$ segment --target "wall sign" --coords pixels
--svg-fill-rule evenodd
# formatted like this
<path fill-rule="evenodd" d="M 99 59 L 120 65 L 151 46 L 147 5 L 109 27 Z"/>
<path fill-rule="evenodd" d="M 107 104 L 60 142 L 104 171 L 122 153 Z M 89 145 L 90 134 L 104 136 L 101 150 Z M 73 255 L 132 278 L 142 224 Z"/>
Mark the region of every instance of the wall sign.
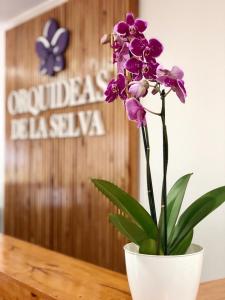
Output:
<path fill-rule="evenodd" d="M 105 128 L 102 114 L 99 109 L 91 109 L 84 111 L 82 109 L 76 112 L 57 113 L 57 110 L 79 106 L 101 102 L 104 100 L 104 91 L 107 85 L 107 82 L 112 74 L 103 69 L 93 76 L 87 75 L 83 77 L 77 77 L 61 80 L 57 79 L 49 84 L 34 86 L 28 89 L 24 89 L 14 90 L 9 93 L 7 101 L 7 107 L 9 114 L 18 118 L 11 119 L 11 139 L 16 140 L 60 138 L 87 136 L 100 136 L 105 134 Z M 36 52 L 41 62 L 40 67 L 40 71 L 42 75 L 46 74 L 51 76 L 63 70 L 65 66 L 65 60 L 64 53 L 68 45 L 69 39 L 69 30 L 59 27 L 59 23 L 51 17 L 45 24 L 43 32 L 43 36 L 37 38 L 36 43 Z M 35 117 L 46 111 L 54 111 L 47 119 L 44 117 Z M 33 117 L 24 117 L 23 114 L 29 114 Z"/>
<path fill-rule="evenodd" d="M 64 53 L 68 45 L 69 39 L 69 31 L 64 28 L 60 28 L 58 22 L 54 19 L 49 19 L 45 24 L 43 32 L 43 36 L 39 37 L 36 42 L 36 51 L 41 61 L 40 66 L 40 70 L 41 74 L 46 74 L 52 77 L 56 73 L 62 71 L 65 67 L 65 60 Z"/>
<path fill-rule="evenodd" d="M 87 104 L 92 104 L 103 101 L 104 97 L 103 93 L 106 87 L 108 78 L 113 75 L 106 70 L 102 70 L 94 77 L 87 75 L 83 78 L 79 77 L 56 81 L 45 85 L 40 85 L 32 87 L 28 90 L 22 89 L 10 92 L 7 101 L 7 108 L 9 113 L 13 116 L 20 116 L 24 114 L 30 114 L 34 117 L 22 117 L 11 120 L 11 139 L 16 140 L 37 139 L 74 137 L 85 136 L 99 136 L 105 134 L 105 128 L 102 114 L 99 109 L 89 110 L 84 111 L 80 110 L 75 113 L 71 112 L 59 114 L 57 110 L 64 108 L 72 108 L 77 106 L 81 107 Z M 48 119 L 43 117 L 37 118 L 40 113 L 55 110 Z"/>

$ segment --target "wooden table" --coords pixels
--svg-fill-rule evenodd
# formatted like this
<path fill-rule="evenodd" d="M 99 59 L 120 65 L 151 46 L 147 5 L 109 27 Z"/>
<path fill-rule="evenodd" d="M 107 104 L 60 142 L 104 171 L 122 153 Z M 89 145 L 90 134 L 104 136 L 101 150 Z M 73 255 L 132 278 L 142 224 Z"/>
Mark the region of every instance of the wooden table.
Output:
<path fill-rule="evenodd" d="M 126 276 L 65 256 L 19 240 L 4 235 L 0 235 L 0 300 L 96 300 L 131 300 L 131 298 L 127 282 Z M 221 280 L 202 284 L 198 300 L 225 300 L 225 280 Z"/>

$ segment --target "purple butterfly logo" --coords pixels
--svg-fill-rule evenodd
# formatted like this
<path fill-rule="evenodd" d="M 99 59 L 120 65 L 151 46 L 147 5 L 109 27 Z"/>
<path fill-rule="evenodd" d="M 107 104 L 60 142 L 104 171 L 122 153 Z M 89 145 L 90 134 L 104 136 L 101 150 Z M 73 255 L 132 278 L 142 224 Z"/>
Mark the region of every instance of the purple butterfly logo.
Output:
<path fill-rule="evenodd" d="M 60 28 L 58 22 L 54 19 L 49 19 L 45 25 L 43 32 L 43 36 L 38 37 L 36 41 L 36 52 L 40 59 L 40 70 L 41 74 L 46 74 L 52 77 L 55 73 L 59 72 L 65 68 L 65 62 L 64 53 L 68 45 L 69 39 L 69 31 L 64 28 Z"/>

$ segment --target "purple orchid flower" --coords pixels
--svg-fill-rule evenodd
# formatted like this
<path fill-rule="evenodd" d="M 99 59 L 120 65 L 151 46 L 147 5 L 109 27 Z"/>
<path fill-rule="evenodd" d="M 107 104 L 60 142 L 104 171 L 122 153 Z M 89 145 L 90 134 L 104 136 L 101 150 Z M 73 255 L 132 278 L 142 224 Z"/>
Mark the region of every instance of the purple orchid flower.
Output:
<path fill-rule="evenodd" d="M 126 37 L 143 37 L 143 35 L 142 33 L 146 30 L 147 26 L 147 22 L 143 20 L 139 19 L 135 19 L 133 14 L 131 13 L 127 13 L 126 16 L 126 21 L 121 21 L 116 24 L 114 28 L 114 32 Z"/>
<path fill-rule="evenodd" d="M 137 127 L 141 127 L 142 125 L 146 125 L 146 119 L 145 117 L 146 113 L 143 107 L 139 101 L 135 98 L 131 98 L 127 100 L 126 100 L 125 104 L 126 106 L 126 110 L 128 115 L 128 119 L 134 121 L 136 121 L 137 125 Z"/>
<path fill-rule="evenodd" d="M 147 39 L 141 39 L 135 38 L 131 41 L 130 46 L 130 50 L 133 55 L 141 57 L 144 57 L 147 62 L 149 62 L 154 58 L 158 57 L 162 52 L 163 50 L 163 45 L 156 39 L 150 39 L 148 42 Z"/>
<path fill-rule="evenodd" d="M 113 63 L 117 63 L 117 72 L 120 73 L 124 73 L 125 65 L 127 61 L 130 57 L 129 47 L 129 43 L 121 37 L 118 35 L 116 35 L 115 39 L 114 39 L 112 47 L 113 49 Z"/>
<path fill-rule="evenodd" d="M 129 92 L 133 97 L 137 98 L 144 97 L 146 96 L 148 92 L 149 84 L 147 80 L 142 80 L 140 81 L 133 81 L 129 83 Z"/>
<path fill-rule="evenodd" d="M 115 79 L 114 79 L 110 81 L 105 92 L 106 99 L 104 100 L 109 103 L 114 101 L 118 96 L 123 100 L 126 100 L 127 98 L 126 89 L 125 91 L 126 86 L 125 81 L 125 76 L 122 74 L 118 74 L 116 81 Z"/>
<path fill-rule="evenodd" d="M 157 81 L 167 87 L 171 87 L 171 88 L 176 94 L 182 103 L 185 103 L 185 99 L 187 95 L 186 90 L 184 86 L 184 83 L 183 78 L 184 74 L 182 70 L 178 67 L 176 66 L 172 67 L 171 71 L 168 70 L 163 68 L 162 66 L 158 66 L 156 73 L 157 73 Z"/>
<path fill-rule="evenodd" d="M 51 19 L 47 21 L 44 27 L 43 36 L 39 37 L 36 42 L 36 51 L 38 55 L 41 60 L 40 69 L 41 74 L 47 74 L 52 77 L 56 72 L 63 70 L 65 66 L 65 60 L 63 55 L 68 45 L 69 39 L 69 33 L 67 29 L 63 28 L 59 28 L 58 21 Z"/>
<path fill-rule="evenodd" d="M 143 75 L 146 79 L 153 81 L 156 79 L 156 70 L 159 64 L 158 64 L 154 58 L 150 59 L 152 60 L 148 62 L 143 62 L 143 61 L 136 58 L 137 57 L 132 57 L 126 62 L 126 66 L 125 66 L 128 71 L 133 74 L 134 80 L 138 80 L 142 79 Z"/>

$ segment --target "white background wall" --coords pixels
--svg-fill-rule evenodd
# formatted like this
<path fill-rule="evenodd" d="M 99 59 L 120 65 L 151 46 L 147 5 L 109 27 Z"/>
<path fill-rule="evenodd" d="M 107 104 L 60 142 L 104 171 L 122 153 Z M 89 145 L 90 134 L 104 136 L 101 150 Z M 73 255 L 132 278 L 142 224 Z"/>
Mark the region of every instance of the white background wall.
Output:
<path fill-rule="evenodd" d="M 185 105 L 179 102 L 175 95 L 169 95 L 167 102 L 167 122 L 170 146 L 169 152 L 170 158 L 168 179 L 169 187 L 181 176 L 190 172 L 194 172 L 185 199 L 184 208 L 199 196 L 212 189 L 225 184 L 225 0 L 219 0 L 212 1 L 206 0 L 172 0 L 168 1 L 162 0 L 140 0 L 140 16 L 149 22 L 148 36 L 159 38 L 164 43 L 165 50 L 160 60 L 163 65 L 170 68 L 175 64 L 184 69 L 188 97 Z M 205 220 L 195 230 L 194 242 L 201 244 L 205 249 L 205 260 L 202 280 L 208 280 L 225 277 L 225 204 Z M 158 202 L 160 198 L 162 167 L 161 127 L 160 120 L 154 116 L 149 116 L 149 124 L 151 133 L 153 178 Z M 141 152 L 141 180 L 140 197 L 143 204 L 147 207 L 147 198 L 145 186 L 145 165 L 143 148 Z M 161 101 L 150 96 L 145 105 L 157 110 Z"/>
<path fill-rule="evenodd" d="M 5 63 L 5 37 L 3 27 L 0 22 L 0 232 L 2 229 L 3 220 L 2 217 L 2 212 L 4 196 L 4 146 L 5 148 L 4 139 L 4 128 L 5 116 L 4 95 L 5 81 L 4 77 L 5 69 L 4 67 Z"/>

